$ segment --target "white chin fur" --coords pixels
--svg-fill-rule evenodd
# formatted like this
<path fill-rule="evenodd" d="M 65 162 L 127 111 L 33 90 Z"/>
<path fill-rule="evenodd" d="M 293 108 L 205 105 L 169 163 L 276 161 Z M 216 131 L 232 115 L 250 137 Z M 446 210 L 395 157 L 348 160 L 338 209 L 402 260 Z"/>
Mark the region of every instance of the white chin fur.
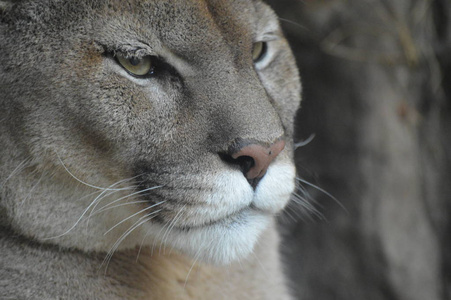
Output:
<path fill-rule="evenodd" d="M 245 257 L 251 253 L 260 235 L 267 227 L 270 221 L 271 216 L 261 214 L 251 210 L 247 210 L 240 213 L 240 220 L 232 223 L 219 223 L 203 227 L 190 229 L 186 231 L 178 229 L 171 230 L 166 237 L 165 242 L 167 248 L 174 248 L 185 254 L 190 255 L 193 259 L 219 265 L 223 264 L 227 264 Z"/>

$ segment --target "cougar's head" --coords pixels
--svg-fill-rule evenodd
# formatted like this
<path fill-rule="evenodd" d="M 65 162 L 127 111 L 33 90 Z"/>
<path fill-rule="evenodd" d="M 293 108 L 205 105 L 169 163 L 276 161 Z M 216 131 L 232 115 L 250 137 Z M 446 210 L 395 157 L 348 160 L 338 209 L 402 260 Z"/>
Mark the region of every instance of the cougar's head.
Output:
<path fill-rule="evenodd" d="M 293 117 L 299 103 L 300 85 L 294 60 L 273 12 L 259 1 L 240 0 L 68 1 L 49 0 L 43 1 L 24 0 L 11 2 L 1 0 L 0 42 L 0 178 L 2 223 L 19 233 L 36 240 L 84 250 L 109 251 L 143 245 L 166 246 L 207 261 L 225 263 L 248 254 L 269 222 L 285 206 L 294 188 L 293 146 L 291 141 Z"/>

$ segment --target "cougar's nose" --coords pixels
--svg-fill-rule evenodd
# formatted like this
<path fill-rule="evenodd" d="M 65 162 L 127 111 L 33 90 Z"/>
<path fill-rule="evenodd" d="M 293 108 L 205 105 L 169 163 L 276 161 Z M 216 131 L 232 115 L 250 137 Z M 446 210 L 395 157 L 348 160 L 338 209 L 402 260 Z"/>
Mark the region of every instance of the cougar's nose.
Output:
<path fill-rule="evenodd" d="M 257 143 L 251 143 L 243 141 L 235 144 L 231 149 L 227 158 L 222 158 L 230 163 L 239 165 L 244 175 L 253 188 L 255 189 L 259 181 L 265 174 L 270 164 L 279 154 L 285 148 L 285 141 L 279 140 L 267 147 Z"/>

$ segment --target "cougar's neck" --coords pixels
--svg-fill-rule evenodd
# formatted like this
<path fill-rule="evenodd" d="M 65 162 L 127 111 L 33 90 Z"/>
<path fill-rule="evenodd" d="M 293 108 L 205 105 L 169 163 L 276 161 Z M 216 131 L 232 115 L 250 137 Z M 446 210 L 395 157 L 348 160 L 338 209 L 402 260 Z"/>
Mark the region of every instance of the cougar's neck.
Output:
<path fill-rule="evenodd" d="M 143 291 L 147 299 L 272 299 L 289 299 L 279 260 L 278 249 L 278 238 L 274 226 L 265 232 L 253 255 L 244 260 L 225 266 L 212 266 L 187 257 L 170 249 L 148 248 L 138 249 L 116 253 L 108 268 L 108 275 L 121 282 L 126 283 L 133 288 Z M 268 295 L 268 291 L 273 291 L 274 295 Z"/>

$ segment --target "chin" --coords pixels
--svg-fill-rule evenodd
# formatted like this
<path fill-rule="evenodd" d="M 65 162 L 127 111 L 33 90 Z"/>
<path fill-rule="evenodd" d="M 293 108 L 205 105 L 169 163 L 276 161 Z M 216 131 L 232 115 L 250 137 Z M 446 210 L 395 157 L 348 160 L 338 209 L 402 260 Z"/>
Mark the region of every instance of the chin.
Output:
<path fill-rule="evenodd" d="M 164 243 L 168 249 L 172 248 L 191 257 L 196 261 L 200 261 L 211 264 L 220 265 L 225 265 L 245 258 L 253 252 L 254 247 L 260 236 L 271 223 L 272 216 L 262 212 L 249 208 L 242 211 L 224 220 L 211 224 L 197 227 L 177 228 L 173 228 L 167 235 L 164 241 L 159 241 L 159 243 Z M 155 230 L 165 230 L 162 228 L 155 228 Z"/>

